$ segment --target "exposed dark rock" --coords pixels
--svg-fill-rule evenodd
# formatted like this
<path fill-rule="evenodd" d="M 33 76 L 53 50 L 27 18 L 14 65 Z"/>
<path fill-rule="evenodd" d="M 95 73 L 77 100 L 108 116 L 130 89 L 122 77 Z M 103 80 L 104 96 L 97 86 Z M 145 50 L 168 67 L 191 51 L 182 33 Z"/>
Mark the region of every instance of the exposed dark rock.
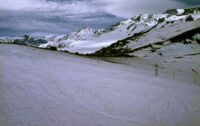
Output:
<path fill-rule="evenodd" d="M 139 22 L 141 21 L 141 15 L 137 16 L 136 18 L 132 18 L 132 20 L 136 20 L 134 21 Z"/>
<path fill-rule="evenodd" d="M 189 44 L 191 43 L 187 41 L 187 39 L 192 40 L 194 40 L 193 37 L 195 34 L 200 33 L 200 28 L 196 28 L 196 29 L 191 30 L 183 33 L 174 37 L 169 39 L 172 43 L 181 42 L 184 44 Z"/>
<path fill-rule="evenodd" d="M 25 45 L 32 46 L 36 46 L 36 47 L 42 44 L 48 43 L 46 42 L 48 41 L 41 39 L 35 39 L 31 37 L 28 35 L 24 35 L 24 38 L 22 39 L 14 39 L 13 43 L 16 44 Z"/>
<path fill-rule="evenodd" d="M 53 46 L 50 46 L 48 47 L 50 50 L 57 51 L 57 47 Z"/>
<path fill-rule="evenodd" d="M 196 11 L 200 11 L 200 7 L 195 7 L 197 8 L 184 9 L 184 13 L 181 15 L 188 15 L 194 13 Z"/>
<path fill-rule="evenodd" d="M 190 15 L 186 17 L 188 18 L 185 19 L 186 22 L 193 21 L 194 21 L 193 17 Z"/>
<path fill-rule="evenodd" d="M 165 10 L 164 14 L 175 15 L 179 14 L 178 13 L 177 9 L 171 9 L 166 11 Z"/>
<path fill-rule="evenodd" d="M 200 11 L 200 7 L 198 7 L 194 8 L 184 9 L 184 12 L 180 15 L 188 15 L 194 13 L 196 11 Z M 178 13 L 177 9 L 171 9 L 166 11 L 165 10 L 164 14 L 175 15 L 179 14 Z"/>
<path fill-rule="evenodd" d="M 165 21 L 165 18 L 160 18 L 158 21 L 158 23 L 161 23 Z"/>
<path fill-rule="evenodd" d="M 26 45 L 25 41 L 22 39 L 15 39 L 13 43 L 15 44 Z"/>

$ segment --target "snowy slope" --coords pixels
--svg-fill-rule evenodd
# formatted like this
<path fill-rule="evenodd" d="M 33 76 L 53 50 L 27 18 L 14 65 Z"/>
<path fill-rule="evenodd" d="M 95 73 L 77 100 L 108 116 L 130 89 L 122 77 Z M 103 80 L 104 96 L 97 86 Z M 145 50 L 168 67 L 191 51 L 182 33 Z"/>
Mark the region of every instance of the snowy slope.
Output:
<path fill-rule="evenodd" d="M 182 44 L 187 44 L 186 40 L 189 39 L 190 39 L 195 42 L 189 43 L 187 43 L 196 47 L 199 47 L 200 45 L 198 42 L 199 40 L 198 35 L 200 32 L 200 20 L 193 21 L 189 22 L 182 22 L 178 20 L 173 23 L 168 24 L 163 27 L 164 26 L 158 27 L 158 26 L 150 31 L 146 33 L 135 34 L 134 36 L 124 39 L 112 44 L 112 45 L 103 49 L 99 51 L 95 52 L 95 55 L 109 56 L 114 56 L 131 55 L 131 54 L 135 55 L 135 52 L 144 49 L 152 48 L 149 50 L 155 50 L 156 52 L 156 48 L 160 48 L 164 46 L 164 44 L 168 45 L 173 44 L 178 44 L 182 42 Z M 176 40 L 176 42 L 172 42 L 174 38 L 179 37 L 185 40 Z M 197 36 L 196 39 L 193 39 L 194 36 Z M 183 34 L 188 33 L 185 35 Z"/>
<path fill-rule="evenodd" d="M 182 76 L 179 81 L 174 78 L 166 76 L 166 74 L 162 77 L 160 72 L 159 77 L 155 77 L 152 70 L 137 68 L 123 64 L 115 64 L 88 58 L 63 53 L 37 49 L 24 46 L 2 44 L 0 47 L 0 88 L 0 125 L 3 126 L 199 126 L 200 122 L 200 86 L 193 84 L 193 80 L 190 79 L 190 75 Z M 150 66 L 147 64 L 141 67 Z M 175 77 L 179 76 L 176 73 Z"/>
<path fill-rule="evenodd" d="M 157 23 L 152 22 L 151 24 L 147 24 L 144 22 L 135 22 L 134 20 L 131 19 L 124 21 L 114 26 L 112 26 L 108 28 L 101 29 L 97 31 L 90 29 L 92 28 L 81 29 L 75 32 L 68 35 L 62 36 L 50 36 L 43 38 L 45 39 L 50 42 L 46 44 L 39 46 L 45 48 L 49 46 L 54 46 L 58 47 L 58 50 L 66 50 L 72 53 L 78 52 L 79 53 L 83 54 L 92 53 L 102 48 L 102 47 L 106 47 L 115 42 L 118 40 L 126 38 L 132 35 L 136 32 L 140 32 L 148 29 L 154 26 Z M 137 28 L 133 25 L 131 25 L 135 23 L 137 24 Z M 146 17 L 144 14 L 144 21 Z M 54 39 L 51 38 L 54 37 Z"/>

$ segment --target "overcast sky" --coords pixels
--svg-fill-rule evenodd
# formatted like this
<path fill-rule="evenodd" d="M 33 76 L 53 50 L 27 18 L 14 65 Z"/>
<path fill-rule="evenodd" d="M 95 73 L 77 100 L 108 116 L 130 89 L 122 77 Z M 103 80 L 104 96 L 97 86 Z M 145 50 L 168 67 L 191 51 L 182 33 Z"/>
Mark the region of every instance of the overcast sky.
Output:
<path fill-rule="evenodd" d="M 30 34 L 34 36 L 41 36 L 51 34 L 66 34 L 70 32 L 74 31 L 80 28 L 89 27 L 96 29 L 109 26 L 120 21 L 134 16 L 143 13 L 161 13 L 167 9 L 178 8 L 186 8 L 200 5 L 200 0 L 0 0 L 0 36 L 21 36 L 25 34 Z"/>

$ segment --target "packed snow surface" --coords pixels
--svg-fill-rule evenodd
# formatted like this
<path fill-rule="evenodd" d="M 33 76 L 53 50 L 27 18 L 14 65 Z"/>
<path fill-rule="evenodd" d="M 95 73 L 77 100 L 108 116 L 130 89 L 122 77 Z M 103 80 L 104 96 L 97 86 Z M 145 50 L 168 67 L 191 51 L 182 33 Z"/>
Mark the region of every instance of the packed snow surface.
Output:
<path fill-rule="evenodd" d="M 200 86 L 194 83 L 193 77 L 189 74 L 180 78 L 176 78 L 176 74 L 170 77 L 168 73 L 160 73 L 158 77 L 154 76 L 154 66 L 147 63 L 145 64 L 134 58 L 135 66 L 127 65 L 133 63 L 128 60 L 122 60 L 127 62 L 120 64 L 107 62 L 97 59 L 86 57 L 82 57 L 59 52 L 38 49 L 24 46 L 0 44 L 0 126 L 162 126 L 199 126 L 200 122 Z M 153 68 L 151 69 L 140 69 L 138 66 L 142 68 Z M 174 72 L 177 71 L 175 66 Z"/>

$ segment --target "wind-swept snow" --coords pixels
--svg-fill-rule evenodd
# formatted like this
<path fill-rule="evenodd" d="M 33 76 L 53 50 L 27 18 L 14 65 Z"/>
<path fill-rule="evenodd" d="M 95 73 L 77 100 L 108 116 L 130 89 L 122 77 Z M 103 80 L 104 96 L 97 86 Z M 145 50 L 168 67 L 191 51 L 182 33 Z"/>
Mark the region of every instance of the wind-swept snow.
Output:
<path fill-rule="evenodd" d="M 0 44 L 0 123 L 1 126 L 162 126 L 198 126 L 200 123 L 199 119 L 200 115 L 200 87 L 195 84 L 190 74 L 178 79 L 167 76 L 155 77 L 153 70 L 141 69 L 136 66 L 121 64 L 108 63 L 101 60 L 71 55 L 64 53 L 38 49 L 24 46 Z M 141 67 L 154 67 L 148 64 Z M 140 60 L 135 59 L 134 61 L 138 61 L 139 66 L 141 66 Z"/>

